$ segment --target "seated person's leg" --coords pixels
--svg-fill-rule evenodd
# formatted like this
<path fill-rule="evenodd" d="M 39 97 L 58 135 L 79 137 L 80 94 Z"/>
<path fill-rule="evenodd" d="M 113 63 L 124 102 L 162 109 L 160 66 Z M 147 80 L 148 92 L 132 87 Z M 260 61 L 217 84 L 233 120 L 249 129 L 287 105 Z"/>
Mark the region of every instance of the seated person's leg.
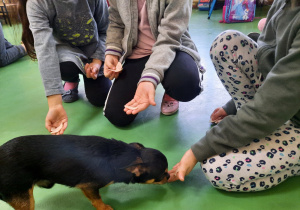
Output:
<path fill-rule="evenodd" d="M 254 95 L 261 84 L 263 80 L 262 76 L 258 71 L 258 66 L 256 57 L 257 51 L 257 44 L 251 39 L 247 36 L 240 32 L 232 30 L 228 30 L 221 33 L 214 41 L 211 47 L 210 53 L 212 61 L 216 69 L 217 74 L 220 80 L 226 89 L 233 99 L 237 109 L 238 109 L 244 104 L 253 99 Z"/>
<path fill-rule="evenodd" d="M 201 163 L 202 169 L 208 179 L 214 187 L 228 191 L 241 191 L 245 192 L 250 191 L 257 191 L 264 190 L 277 185 L 289 177 L 293 176 L 300 175 L 300 163 L 299 161 L 300 155 L 298 151 L 297 145 L 300 145 L 300 140 L 298 137 L 297 139 L 299 127 L 295 126 L 290 120 L 288 122 L 275 131 L 269 136 L 260 139 L 256 139 L 250 144 L 240 148 L 232 150 L 222 154 L 214 156 Z M 293 142 L 286 141 L 286 139 L 293 139 Z"/>
<path fill-rule="evenodd" d="M 2 67 L 7 65 L 26 55 L 27 54 L 25 48 L 21 45 L 16 46 L 9 43 L 4 37 L 4 36 L 1 23 L 0 24 L 0 67 Z"/>

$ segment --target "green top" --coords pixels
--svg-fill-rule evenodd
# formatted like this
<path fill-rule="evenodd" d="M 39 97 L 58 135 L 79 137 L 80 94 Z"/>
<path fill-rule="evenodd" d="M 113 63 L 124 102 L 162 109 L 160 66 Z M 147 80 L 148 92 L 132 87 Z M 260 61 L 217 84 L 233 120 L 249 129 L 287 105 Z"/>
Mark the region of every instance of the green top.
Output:
<path fill-rule="evenodd" d="M 259 65 L 259 71 L 263 74 L 265 81 L 258 90 L 253 100 L 242 106 L 235 115 L 230 115 L 225 118 L 216 126 L 209 130 L 203 138 L 191 147 L 194 154 L 199 162 L 214 155 L 228 151 L 230 149 L 244 146 L 257 138 L 262 138 L 273 132 L 287 121 L 292 120 L 296 125 L 300 125 L 300 29 L 300 6 L 292 9 L 289 0 L 278 0 L 273 3 L 268 14 L 265 27 L 258 41 L 259 49 L 257 54 Z"/>

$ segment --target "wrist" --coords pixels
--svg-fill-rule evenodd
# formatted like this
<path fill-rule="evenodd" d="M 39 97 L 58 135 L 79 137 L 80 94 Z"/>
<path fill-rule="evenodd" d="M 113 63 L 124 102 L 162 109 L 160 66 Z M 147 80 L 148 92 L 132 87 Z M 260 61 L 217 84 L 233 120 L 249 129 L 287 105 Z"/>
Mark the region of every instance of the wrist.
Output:
<path fill-rule="evenodd" d="M 62 106 L 62 96 L 60 94 L 56 94 L 56 95 L 47 96 L 48 103 L 49 109 L 53 108 L 57 106 Z"/>
<path fill-rule="evenodd" d="M 188 151 L 188 155 L 190 160 L 192 164 L 196 165 L 198 161 L 195 156 L 192 150 L 190 148 Z"/>

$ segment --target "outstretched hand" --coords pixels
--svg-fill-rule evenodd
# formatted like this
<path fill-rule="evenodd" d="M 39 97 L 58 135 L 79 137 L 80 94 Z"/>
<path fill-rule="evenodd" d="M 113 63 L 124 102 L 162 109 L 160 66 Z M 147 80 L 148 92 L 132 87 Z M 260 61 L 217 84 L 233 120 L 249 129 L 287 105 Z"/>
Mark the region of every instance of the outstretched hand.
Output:
<path fill-rule="evenodd" d="M 66 129 L 68 125 L 68 119 L 67 114 L 63 107 L 61 99 L 61 95 L 53 95 L 46 98 L 48 98 L 49 110 L 46 117 L 45 122 L 45 126 L 48 131 L 53 135 L 59 135 L 63 134 Z"/>
<path fill-rule="evenodd" d="M 169 171 L 170 177 L 168 181 L 169 182 L 173 182 L 178 180 L 183 181 L 184 181 L 185 177 L 186 176 L 190 173 L 197 163 L 198 162 L 196 158 L 191 149 L 189 149 L 183 156 L 180 162 L 178 163 Z"/>
<path fill-rule="evenodd" d="M 224 118 L 228 115 L 227 114 L 223 108 L 221 107 L 217 108 L 213 111 L 213 112 L 210 117 L 211 122 L 218 123 Z"/>
<path fill-rule="evenodd" d="M 134 115 L 144 110 L 150 105 L 154 106 L 156 105 L 155 100 L 155 89 L 154 85 L 150 82 L 141 82 L 138 86 L 134 97 L 131 101 L 126 104 L 124 110 L 125 111 L 127 115 L 133 114 Z"/>

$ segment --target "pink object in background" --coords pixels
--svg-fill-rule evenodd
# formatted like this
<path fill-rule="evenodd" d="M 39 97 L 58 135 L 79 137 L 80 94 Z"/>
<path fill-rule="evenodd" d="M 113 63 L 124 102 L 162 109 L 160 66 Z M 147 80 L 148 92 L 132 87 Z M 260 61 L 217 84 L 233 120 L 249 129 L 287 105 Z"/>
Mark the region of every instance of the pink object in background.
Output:
<path fill-rule="evenodd" d="M 260 20 L 258 24 L 258 27 L 259 31 L 262 31 L 264 27 L 266 22 L 266 18 L 264 18 Z"/>

